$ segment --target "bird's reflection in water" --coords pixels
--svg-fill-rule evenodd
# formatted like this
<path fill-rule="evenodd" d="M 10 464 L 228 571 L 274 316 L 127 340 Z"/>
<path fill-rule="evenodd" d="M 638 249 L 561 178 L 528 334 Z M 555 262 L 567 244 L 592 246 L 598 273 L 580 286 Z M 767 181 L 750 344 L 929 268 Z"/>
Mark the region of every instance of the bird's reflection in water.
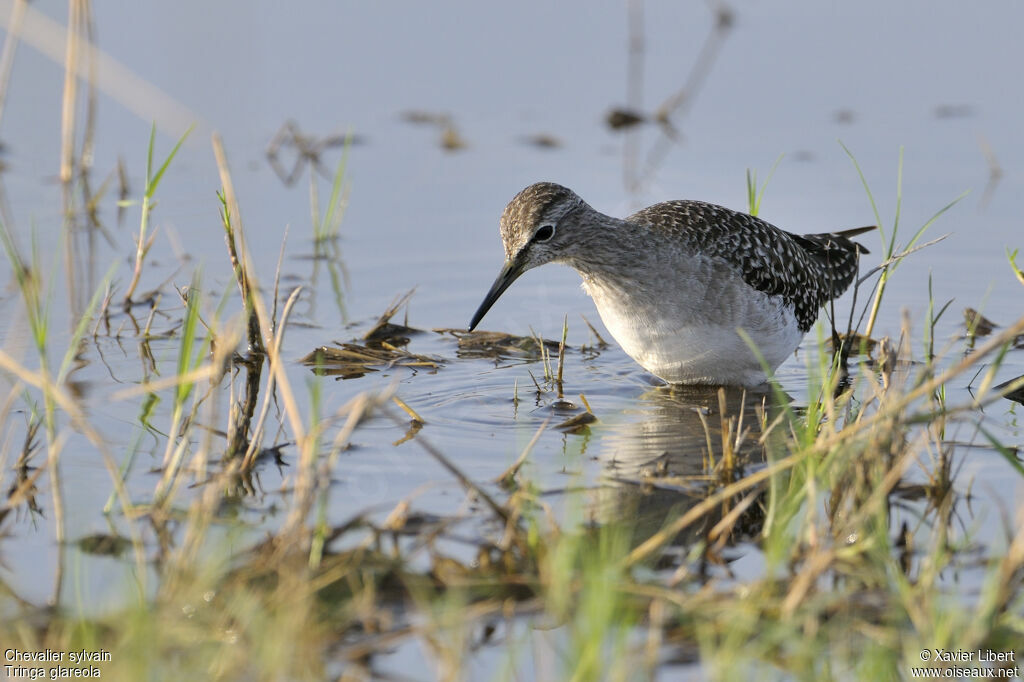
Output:
<path fill-rule="evenodd" d="M 662 387 L 646 393 L 614 424 L 604 423 L 609 431 L 602 440 L 603 484 L 596 492 L 594 518 L 604 523 L 626 522 L 632 526 L 636 544 L 642 541 L 723 486 L 764 465 L 769 443 L 762 442 L 763 424 L 771 424 L 779 410 L 779 399 L 789 401 L 788 395 L 774 395 L 769 388 L 749 389 L 706 387 Z M 749 491 L 717 507 L 685 530 L 674 542 L 684 548 L 707 534 Z M 763 506 L 757 501 L 748 505 L 733 526 L 732 542 L 751 536 L 761 530 Z"/>

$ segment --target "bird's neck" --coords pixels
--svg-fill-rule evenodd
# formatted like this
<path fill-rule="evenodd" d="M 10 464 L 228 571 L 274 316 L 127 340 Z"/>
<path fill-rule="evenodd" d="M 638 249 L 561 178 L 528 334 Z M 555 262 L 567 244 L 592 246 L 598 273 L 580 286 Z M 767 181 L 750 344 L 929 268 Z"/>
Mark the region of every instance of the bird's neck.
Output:
<path fill-rule="evenodd" d="M 628 280 L 640 277 L 657 252 L 657 244 L 653 242 L 649 231 L 642 226 L 594 211 L 586 217 L 586 228 L 581 230 L 565 260 L 586 279 L 602 279 L 609 277 Z"/>

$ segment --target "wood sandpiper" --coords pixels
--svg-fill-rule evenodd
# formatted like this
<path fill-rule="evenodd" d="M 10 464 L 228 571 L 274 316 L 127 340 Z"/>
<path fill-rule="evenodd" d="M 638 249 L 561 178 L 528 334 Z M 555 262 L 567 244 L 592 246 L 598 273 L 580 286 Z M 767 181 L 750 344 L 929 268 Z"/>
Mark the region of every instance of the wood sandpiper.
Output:
<path fill-rule="evenodd" d="M 681 200 L 658 203 L 622 219 L 600 214 L 567 187 L 545 181 L 529 186 L 513 198 L 501 216 L 500 231 L 507 260 L 469 325 L 472 331 L 504 291 L 527 270 L 551 262 L 570 264 L 582 277 L 584 290 L 593 298 L 605 326 L 627 354 L 648 371 L 672 384 L 756 385 L 766 381 L 761 359 L 773 371 L 795 350 L 816 319 L 821 306 L 845 292 L 857 274 L 859 253 L 867 250 L 849 239 L 874 227 L 800 236 L 786 232 L 756 217 L 700 201 Z M 754 352 L 737 330 L 743 329 L 758 351 Z"/>

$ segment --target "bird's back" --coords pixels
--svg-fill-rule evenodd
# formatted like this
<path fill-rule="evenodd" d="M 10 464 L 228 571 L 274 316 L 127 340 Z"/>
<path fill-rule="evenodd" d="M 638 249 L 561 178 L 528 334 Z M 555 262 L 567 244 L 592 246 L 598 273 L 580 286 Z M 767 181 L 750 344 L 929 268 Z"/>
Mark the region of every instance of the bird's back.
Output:
<path fill-rule="evenodd" d="M 731 267 L 750 286 L 768 295 L 780 296 L 793 307 L 800 331 L 807 332 L 813 324 L 822 304 L 844 293 L 858 272 L 858 253 L 867 251 L 849 238 L 874 228 L 859 228 L 842 232 L 798 236 L 784 231 L 759 218 L 705 202 L 677 200 L 652 205 L 626 218 L 627 222 L 643 225 L 663 235 L 684 250 L 721 261 L 724 267 Z"/>

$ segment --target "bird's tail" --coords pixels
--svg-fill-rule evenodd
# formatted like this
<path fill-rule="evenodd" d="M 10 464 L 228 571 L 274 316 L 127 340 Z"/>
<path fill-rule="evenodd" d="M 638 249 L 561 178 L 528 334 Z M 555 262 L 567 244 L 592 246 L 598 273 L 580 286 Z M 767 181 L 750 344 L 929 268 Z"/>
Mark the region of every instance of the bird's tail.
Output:
<path fill-rule="evenodd" d="M 824 275 L 832 282 L 830 299 L 841 295 L 850 285 L 857 276 L 859 253 L 870 253 L 864 246 L 851 240 L 852 237 L 877 229 L 877 226 L 872 225 L 835 232 L 799 236 L 796 241 L 822 265 Z"/>
<path fill-rule="evenodd" d="M 877 229 L 877 225 L 872 225 L 849 229 L 831 233 L 824 233 L 812 236 L 821 237 L 834 237 L 848 240 L 851 238 Z M 860 253 L 871 253 L 862 245 L 854 243 Z"/>

